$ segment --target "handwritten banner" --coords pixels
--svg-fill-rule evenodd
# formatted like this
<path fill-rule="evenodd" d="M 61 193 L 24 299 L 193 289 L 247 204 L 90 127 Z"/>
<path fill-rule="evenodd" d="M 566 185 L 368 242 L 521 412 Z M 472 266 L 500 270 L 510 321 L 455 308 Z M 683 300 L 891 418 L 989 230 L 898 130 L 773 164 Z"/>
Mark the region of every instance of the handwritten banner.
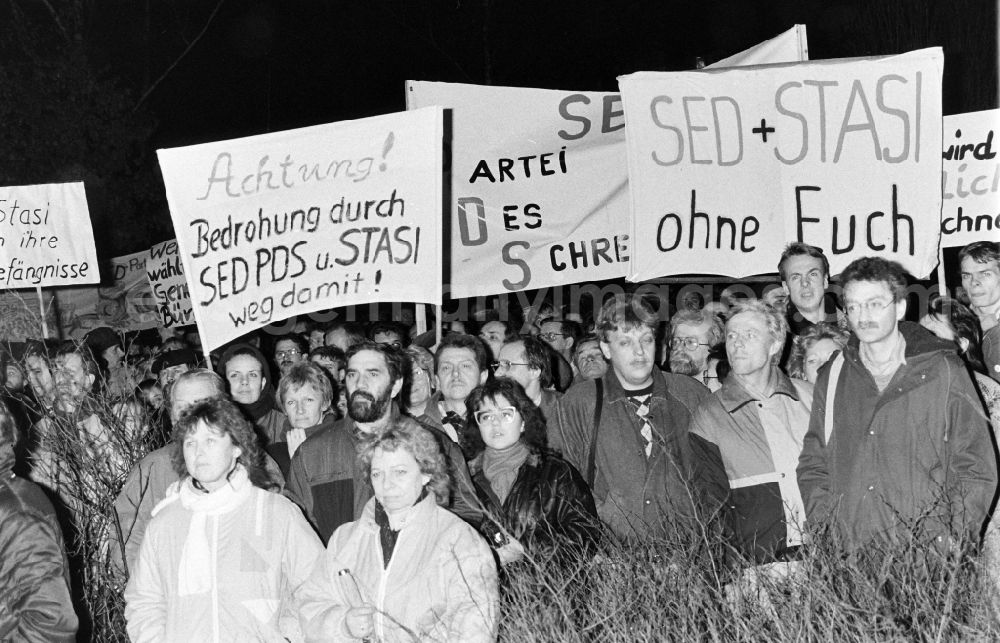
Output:
<path fill-rule="evenodd" d="M 276 320 L 335 306 L 392 301 L 439 303 L 441 297 L 442 109 L 427 109 L 213 143 L 158 151 L 172 217 L 195 316 L 204 345 L 210 349 Z"/>
<path fill-rule="evenodd" d="M 146 263 L 146 273 L 161 325 L 166 329 L 195 323 L 187 284 L 176 240 L 171 240 L 156 245 L 150 248 Z"/>
<path fill-rule="evenodd" d="M 70 183 L 0 187 L 0 289 L 30 288 L 97 283 L 100 279 L 92 228 L 83 182 Z"/>
<path fill-rule="evenodd" d="M 943 150 L 941 241 L 941 247 L 963 246 L 976 241 L 1000 239 L 1000 160 L 997 156 L 1000 140 L 1000 110 L 985 111 L 945 116 L 943 120 Z"/>
<path fill-rule="evenodd" d="M 110 266 L 113 282 L 107 286 L 92 287 L 60 288 L 56 291 L 62 337 L 80 338 L 90 329 L 101 326 L 108 326 L 118 330 L 138 330 L 156 327 L 159 323 L 153 298 L 146 275 L 146 263 L 147 251 L 111 258 Z"/>
<path fill-rule="evenodd" d="M 629 280 L 644 280 L 671 274 L 702 273 L 739 277 L 773 272 L 784 243 L 798 239 L 825 249 L 835 275 L 858 256 L 877 255 L 898 261 L 914 276 L 926 277 L 936 265 L 939 234 L 942 52 L 937 48 L 880 58 L 836 60 L 694 72 L 632 74 L 620 78 L 627 128 L 631 204 Z"/>
<path fill-rule="evenodd" d="M 578 92 L 411 81 L 407 82 L 407 106 L 412 109 L 435 105 L 452 109 L 451 272 L 449 282 L 453 297 L 471 297 L 625 276 L 632 242 L 625 226 L 628 219 L 628 183 L 623 109 L 618 93 Z M 804 54 L 804 27 L 794 28 L 772 40 L 763 51 L 742 52 L 726 64 L 737 64 L 740 55 L 763 56 L 770 62 L 789 62 Z"/>

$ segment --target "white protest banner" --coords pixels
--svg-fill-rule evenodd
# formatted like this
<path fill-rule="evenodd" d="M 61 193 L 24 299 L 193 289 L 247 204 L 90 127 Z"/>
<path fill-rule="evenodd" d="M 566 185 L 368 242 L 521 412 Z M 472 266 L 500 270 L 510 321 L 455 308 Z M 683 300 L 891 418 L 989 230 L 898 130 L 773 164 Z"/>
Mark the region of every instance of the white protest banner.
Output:
<path fill-rule="evenodd" d="M 734 55 L 709 65 L 708 68 L 718 68 L 766 64 L 781 62 L 795 62 L 808 60 L 808 52 L 806 26 L 797 24 L 790 29 L 775 37 Z"/>
<path fill-rule="evenodd" d="M 203 345 L 208 350 L 274 321 L 327 308 L 364 303 L 401 301 L 439 303 L 441 295 L 442 144 L 443 112 L 439 107 L 232 140 L 158 151 L 175 231 Z"/>
<path fill-rule="evenodd" d="M 976 241 L 1000 241 L 1000 161 L 997 157 L 1000 140 L 993 141 L 1000 128 L 1000 110 L 995 109 L 970 113 L 945 116 L 943 120 L 943 157 L 942 184 L 941 247 L 963 246 Z"/>
<path fill-rule="evenodd" d="M 943 56 L 939 47 L 888 57 L 670 73 L 638 73 L 619 78 L 628 127 L 632 246 L 629 279 L 638 281 L 673 274 L 706 273 L 738 278 L 773 272 L 785 242 L 799 240 L 825 249 L 834 275 L 859 256 L 879 255 L 899 262 L 914 276 L 927 277 L 937 262 L 940 204 L 941 80 Z"/>
<path fill-rule="evenodd" d="M 628 191 L 624 121 L 620 97 L 618 93 L 582 92 L 409 81 L 406 92 L 408 109 L 437 105 L 452 109 L 451 272 L 449 282 L 452 296 L 461 298 L 624 277 L 631 244 L 627 231 Z M 785 44 L 769 48 L 770 63 L 800 60 L 800 35 L 794 28 L 774 40 Z"/>
<path fill-rule="evenodd" d="M 122 331 L 155 328 L 159 323 L 152 295 L 146 275 L 146 251 L 136 253 L 112 258 L 110 264 L 114 280 L 110 285 L 97 287 L 60 288 L 56 291 L 62 337 L 80 337 L 92 328 L 106 326 Z"/>
<path fill-rule="evenodd" d="M 146 272 L 161 325 L 166 329 L 195 323 L 187 284 L 176 240 L 170 240 L 156 245 L 150 248 L 146 264 Z"/>
<path fill-rule="evenodd" d="M 43 287 L 97 283 L 100 277 L 91 222 L 83 182 L 0 187 L 0 288 L 9 289 Z"/>

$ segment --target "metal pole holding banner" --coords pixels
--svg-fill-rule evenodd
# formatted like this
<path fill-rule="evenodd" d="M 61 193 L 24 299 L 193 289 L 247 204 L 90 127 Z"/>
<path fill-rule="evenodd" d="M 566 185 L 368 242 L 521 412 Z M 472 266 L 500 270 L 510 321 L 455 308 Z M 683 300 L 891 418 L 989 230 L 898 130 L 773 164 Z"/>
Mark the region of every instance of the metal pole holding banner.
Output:
<path fill-rule="evenodd" d="M 426 304 L 420 303 L 415 303 L 415 317 L 416 335 L 419 336 L 427 331 Z"/>
<path fill-rule="evenodd" d="M 946 284 L 946 275 L 943 248 L 939 246 L 939 261 L 937 270 L 937 274 L 939 285 L 938 293 L 942 296 L 949 296 Z"/>
<path fill-rule="evenodd" d="M 49 339 L 49 333 L 47 324 L 46 313 L 44 305 L 42 291 L 40 286 L 36 286 L 36 294 L 38 298 L 41 318 L 42 333 L 43 339 Z"/>
<path fill-rule="evenodd" d="M 435 347 L 441 343 L 442 337 L 442 318 L 443 308 L 439 303 L 436 307 L 436 318 L 435 322 L 436 330 L 436 336 Z"/>
<path fill-rule="evenodd" d="M 205 361 L 205 366 L 210 370 L 214 370 L 212 366 L 212 362 L 209 349 L 208 351 L 203 344 L 202 348 Z"/>

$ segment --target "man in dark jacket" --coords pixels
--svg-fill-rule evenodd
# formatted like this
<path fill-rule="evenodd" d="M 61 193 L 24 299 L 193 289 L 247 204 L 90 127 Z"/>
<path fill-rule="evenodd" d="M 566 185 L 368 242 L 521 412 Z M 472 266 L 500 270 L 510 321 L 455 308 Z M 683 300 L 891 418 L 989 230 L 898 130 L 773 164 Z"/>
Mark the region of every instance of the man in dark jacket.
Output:
<path fill-rule="evenodd" d="M 688 429 L 693 412 L 711 394 L 707 388 L 688 377 L 665 373 L 655 368 L 657 315 L 638 297 L 619 295 L 605 303 L 597 318 L 596 329 L 601 341 L 601 349 L 612 365 L 603 378 L 573 385 L 558 403 L 556 421 L 549 431 L 549 443 L 583 474 L 593 490 L 599 516 L 619 537 L 630 539 L 667 535 L 672 529 L 690 527 L 697 495 L 689 485 L 692 466 Z"/>
<path fill-rule="evenodd" d="M 361 444 L 390 426 L 399 414 L 397 399 L 403 387 L 404 375 L 411 371 L 405 353 L 397 348 L 368 341 L 353 347 L 348 353 L 348 365 L 345 383 L 348 396 L 348 416 L 336 422 L 332 427 L 321 429 L 304 441 L 293 456 L 287 487 L 288 494 L 302 506 L 325 544 L 338 526 L 358 518 L 373 492 L 356 457 Z M 424 425 L 437 440 L 448 463 L 454 484 L 448 508 L 471 524 L 478 525 L 482 517 L 466 463 L 457 444 L 436 428 Z"/>
<path fill-rule="evenodd" d="M 73 610 L 68 584 L 68 570 L 60 527 L 52 505 L 38 486 L 13 474 L 14 456 L 13 445 L 17 441 L 14 421 L 6 407 L 0 402 L 0 540 L 0 551 L 3 555 L 0 565 L 0 640 L 49 642 L 74 641 L 79 622 Z"/>
<path fill-rule="evenodd" d="M 945 544 L 956 538 L 977 539 L 996 489 L 997 465 L 987 421 L 975 388 L 952 343 L 940 340 L 915 323 L 901 322 L 906 312 L 906 277 L 901 265 L 879 258 L 861 258 L 851 263 L 842 273 L 845 306 L 854 335 L 840 357 L 836 355 L 821 369 L 815 387 L 811 418 L 797 472 L 809 524 L 829 525 L 848 548 L 863 546 L 875 538 L 914 537 Z"/>

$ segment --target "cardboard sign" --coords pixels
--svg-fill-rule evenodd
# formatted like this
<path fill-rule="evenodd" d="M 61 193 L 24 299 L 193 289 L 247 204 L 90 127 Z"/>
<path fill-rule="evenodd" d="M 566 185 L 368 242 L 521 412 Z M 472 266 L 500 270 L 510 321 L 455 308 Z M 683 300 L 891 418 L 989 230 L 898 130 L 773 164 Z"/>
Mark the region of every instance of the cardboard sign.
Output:
<path fill-rule="evenodd" d="M 943 120 L 943 147 L 941 239 L 941 247 L 964 246 L 975 241 L 1000 240 L 1000 158 L 996 155 L 1000 149 L 1000 110 L 993 110 L 946 116 Z"/>
<path fill-rule="evenodd" d="M 156 245 L 150 248 L 146 263 L 146 273 L 161 325 L 166 329 L 195 323 L 187 284 L 176 240 L 170 240 Z"/>
<path fill-rule="evenodd" d="M 671 274 L 708 273 L 737 278 L 774 271 L 784 244 L 795 239 L 824 248 L 835 275 L 857 256 L 878 255 L 900 262 L 913 276 L 926 277 L 937 263 L 940 203 L 941 79 L 944 55 L 936 47 L 897 56 L 679 73 L 638 73 L 619 78 L 626 115 L 631 196 L 631 244 L 629 280 L 644 280 Z"/>
<path fill-rule="evenodd" d="M 441 297 L 442 109 L 428 109 L 187 147 L 158 151 L 169 204 L 194 312 L 204 345 L 208 350 L 271 322 L 326 308 L 363 303 L 401 301 L 439 303 Z"/>
<path fill-rule="evenodd" d="M 119 331 L 155 328 L 159 323 L 153 298 L 146 275 L 146 264 L 147 252 L 139 252 L 111 259 L 111 269 L 114 280 L 110 285 L 98 287 L 62 288 L 56 290 L 60 324 L 63 337 L 79 338 L 92 328 L 106 325 Z"/>
<path fill-rule="evenodd" d="M 628 214 L 628 184 L 623 109 L 618 93 L 580 92 L 411 81 L 406 84 L 408 109 L 437 105 L 452 109 L 451 272 L 448 279 L 452 296 L 461 298 L 624 277 L 632 243 L 626 225 Z M 776 62 L 799 60 L 804 53 L 804 27 L 794 28 L 767 43 L 763 51 L 751 50 L 735 55 Z"/>
<path fill-rule="evenodd" d="M 0 187 L 0 289 L 30 288 L 97 283 L 100 279 L 93 234 L 83 182 L 70 183 Z"/>

